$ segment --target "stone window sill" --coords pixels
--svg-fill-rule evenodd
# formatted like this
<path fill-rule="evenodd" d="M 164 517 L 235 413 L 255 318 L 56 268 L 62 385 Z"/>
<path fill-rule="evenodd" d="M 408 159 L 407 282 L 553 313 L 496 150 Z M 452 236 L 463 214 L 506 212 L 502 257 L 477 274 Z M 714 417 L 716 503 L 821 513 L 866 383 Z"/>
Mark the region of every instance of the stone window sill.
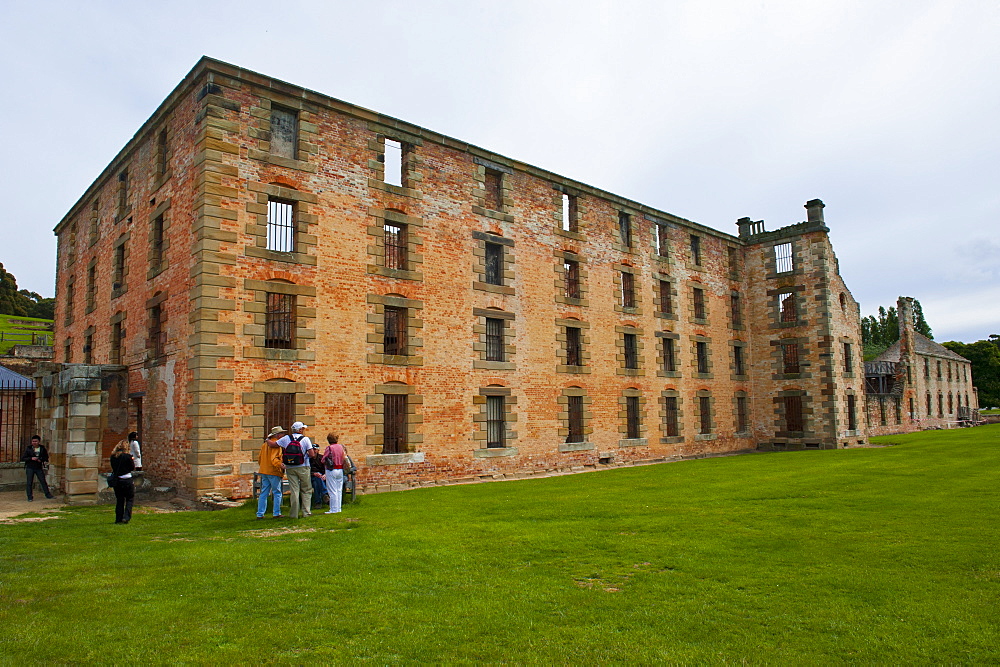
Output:
<path fill-rule="evenodd" d="M 384 454 L 370 455 L 366 456 L 366 465 L 371 466 L 412 464 L 424 462 L 424 452 L 410 452 L 412 453 Z"/>
<path fill-rule="evenodd" d="M 558 445 L 558 451 L 563 453 L 568 452 L 580 451 L 595 450 L 595 445 L 590 442 L 579 442 L 577 443 L 562 443 Z"/>

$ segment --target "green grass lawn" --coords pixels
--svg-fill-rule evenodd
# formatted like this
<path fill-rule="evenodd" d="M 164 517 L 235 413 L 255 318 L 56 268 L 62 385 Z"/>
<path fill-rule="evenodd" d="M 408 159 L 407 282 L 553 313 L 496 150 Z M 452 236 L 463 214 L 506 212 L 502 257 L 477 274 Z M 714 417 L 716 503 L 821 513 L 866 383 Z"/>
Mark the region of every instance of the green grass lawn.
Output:
<path fill-rule="evenodd" d="M 0 354 L 6 354 L 16 344 L 31 344 L 31 332 L 47 333 L 49 342 L 52 342 L 52 321 L 35 318 L 0 314 L 0 333 L 5 334 L 0 340 Z M 16 334 L 12 338 L 10 334 Z"/>
<path fill-rule="evenodd" d="M 754 455 L 683 462 L 526 481 L 432 488 L 365 497 L 336 518 L 320 514 L 297 521 L 254 520 L 253 509 L 168 514 L 138 513 L 128 526 L 113 525 L 112 507 L 69 508 L 54 520 L 0 526 L 0 652 L 3 663 L 67 663 L 432 662 L 598 663 L 602 662 L 993 663 L 1000 661 L 1000 426 L 878 438 L 894 447 Z"/>

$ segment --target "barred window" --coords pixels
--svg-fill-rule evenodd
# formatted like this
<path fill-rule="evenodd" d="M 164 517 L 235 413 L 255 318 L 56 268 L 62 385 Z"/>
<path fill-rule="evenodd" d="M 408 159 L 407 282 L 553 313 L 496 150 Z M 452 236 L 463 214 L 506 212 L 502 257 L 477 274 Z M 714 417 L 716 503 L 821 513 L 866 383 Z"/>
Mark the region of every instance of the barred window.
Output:
<path fill-rule="evenodd" d="M 634 280 L 634 274 L 624 271 L 621 272 L 622 294 L 622 306 L 626 308 L 636 308 Z"/>
<path fill-rule="evenodd" d="M 793 271 L 794 265 L 792 246 L 791 242 L 774 245 L 774 254 L 776 270 L 777 273 L 785 273 Z"/>
<path fill-rule="evenodd" d="M 568 327 L 565 328 L 566 340 L 566 364 L 570 366 L 578 366 L 582 365 L 581 345 L 581 329 L 578 327 Z"/>
<path fill-rule="evenodd" d="M 929 391 L 926 395 L 926 412 L 928 417 L 932 416 L 933 412 L 932 405 L 932 396 Z"/>
<path fill-rule="evenodd" d="M 693 298 L 694 317 L 697 319 L 706 319 L 705 296 L 705 290 L 701 288 L 693 288 L 692 294 Z"/>
<path fill-rule="evenodd" d="M 924 361 L 924 377 L 927 379 L 931 378 L 930 377 L 930 370 L 929 359 L 925 358 Z"/>
<path fill-rule="evenodd" d="M 697 372 L 700 374 L 705 374 L 709 373 L 708 352 L 708 342 L 698 341 L 696 344 L 696 350 Z"/>
<path fill-rule="evenodd" d="M 848 342 L 843 343 L 844 357 L 844 371 L 850 373 L 853 369 L 853 355 L 852 344 Z"/>
<path fill-rule="evenodd" d="M 486 318 L 486 361 L 497 361 L 501 362 L 505 361 L 504 338 L 504 320 L 497 318 Z"/>
<path fill-rule="evenodd" d="M 783 374 L 795 374 L 800 373 L 799 350 L 799 345 L 796 343 L 781 343 Z"/>
<path fill-rule="evenodd" d="M 584 421 L 583 400 L 583 396 L 575 395 L 567 396 L 568 400 L 567 412 L 568 410 L 568 433 L 566 439 L 566 443 L 578 443 L 584 441 L 583 425 Z"/>
<path fill-rule="evenodd" d="M 157 304 L 149 309 L 148 348 L 152 357 L 158 357 L 163 356 L 165 349 L 166 333 L 163 328 L 165 317 L 161 305 Z"/>
<path fill-rule="evenodd" d="M 677 437 L 679 434 L 679 425 L 678 398 L 673 396 L 663 397 L 664 405 L 664 432 L 666 437 Z"/>
<path fill-rule="evenodd" d="M 626 333 L 623 334 L 624 340 L 624 361 L 626 369 L 638 369 L 637 334 Z"/>
<path fill-rule="evenodd" d="M 486 423 L 487 439 L 487 448 L 502 448 L 506 446 L 505 437 L 506 426 L 505 421 L 505 396 L 486 396 L 487 419 Z"/>
<path fill-rule="evenodd" d="M 805 429 L 803 428 L 802 409 L 802 396 L 785 396 L 783 399 L 785 415 L 785 421 L 786 431 L 791 432 L 801 432 Z"/>
<path fill-rule="evenodd" d="M 743 396 L 736 396 L 737 426 L 737 433 L 744 433 L 748 431 L 748 421 L 747 398 Z"/>
<path fill-rule="evenodd" d="M 495 285 L 503 285 L 503 245 L 490 242 L 485 242 L 485 283 Z"/>
<path fill-rule="evenodd" d="M 262 430 L 262 437 L 267 438 L 274 425 L 289 429 L 295 420 L 295 393 L 264 393 L 264 424 Z"/>
<path fill-rule="evenodd" d="M 711 397 L 705 396 L 699 397 L 700 427 L 699 434 L 710 434 L 712 430 L 711 409 Z"/>
<path fill-rule="evenodd" d="M 268 203 L 266 248 L 273 251 L 286 252 L 295 252 L 295 234 L 294 203 L 287 201 L 269 198 Z"/>
<path fill-rule="evenodd" d="M 83 350 L 83 364 L 93 364 L 93 334 L 88 330 L 85 334 Z"/>
<path fill-rule="evenodd" d="M 692 263 L 697 266 L 700 266 L 702 262 L 701 251 L 701 237 L 696 235 L 690 235 L 690 250 Z"/>
<path fill-rule="evenodd" d="M 407 225 L 400 223 L 386 221 L 384 225 L 385 267 L 390 269 L 407 270 Z"/>
<path fill-rule="evenodd" d="M 675 372 L 677 369 L 676 346 L 675 339 L 666 337 L 662 338 L 663 352 L 663 370 L 666 372 Z"/>
<path fill-rule="evenodd" d="M 619 232 L 622 245 L 628 248 L 632 248 L 632 226 L 631 215 L 623 211 L 619 211 Z"/>
<path fill-rule="evenodd" d="M 626 437 L 630 439 L 640 438 L 640 408 L 638 396 L 626 396 Z"/>
<path fill-rule="evenodd" d="M 674 311 L 672 299 L 672 286 L 670 282 L 665 280 L 659 280 L 658 284 L 660 303 L 660 311 L 663 313 L 668 315 L 673 314 Z"/>
<path fill-rule="evenodd" d="M 407 394 L 384 394 L 384 407 L 383 411 L 384 423 L 383 453 L 387 454 L 398 453 L 405 453 L 407 449 Z"/>
<path fill-rule="evenodd" d="M 402 307 L 384 306 L 383 355 L 407 355 L 407 309 Z"/>
<path fill-rule="evenodd" d="M 565 279 L 565 294 L 566 298 L 575 299 L 579 299 L 581 295 L 580 282 L 580 275 L 579 262 L 572 260 L 564 260 L 563 266 Z"/>
<path fill-rule="evenodd" d="M 294 295 L 275 293 L 266 293 L 265 325 L 265 347 L 277 349 L 292 349 L 294 345 L 295 321 L 295 310 L 296 300 Z"/>
<path fill-rule="evenodd" d="M 735 375 L 742 376 L 746 374 L 744 351 L 744 347 L 741 345 L 737 345 L 733 347 L 734 363 L 734 371 Z"/>
<path fill-rule="evenodd" d="M 503 173 L 497 170 L 486 168 L 485 173 L 485 208 L 497 211 L 503 211 L 502 194 L 502 187 Z"/>
<path fill-rule="evenodd" d="M 781 293 L 778 298 L 781 322 L 796 322 L 798 318 L 797 309 L 797 305 L 794 293 Z"/>
<path fill-rule="evenodd" d="M 852 431 L 857 430 L 856 407 L 856 397 L 852 394 L 847 395 L 848 421 L 848 429 Z M 929 394 L 928 396 L 928 405 L 929 403 Z"/>
<path fill-rule="evenodd" d="M 742 326 L 742 306 L 740 294 L 736 292 L 732 292 L 730 296 L 731 304 L 731 309 L 732 327 L 738 327 Z"/>
<path fill-rule="evenodd" d="M 93 310 L 96 306 L 96 265 L 93 265 L 88 268 L 87 281 L 87 290 L 86 297 L 87 311 Z"/>

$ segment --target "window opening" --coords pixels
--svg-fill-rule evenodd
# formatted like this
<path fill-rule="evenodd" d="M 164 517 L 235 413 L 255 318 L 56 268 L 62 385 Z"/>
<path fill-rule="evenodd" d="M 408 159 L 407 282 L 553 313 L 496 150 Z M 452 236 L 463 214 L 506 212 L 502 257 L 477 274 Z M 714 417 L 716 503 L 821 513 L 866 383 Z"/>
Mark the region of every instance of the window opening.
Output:
<path fill-rule="evenodd" d="M 742 396 L 736 396 L 737 420 L 737 433 L 744 433 L 748 431 L 747 397 Z"/>
<path fill-rule="evenodd" d="M 706 342 L 700 341 L 696 343 L 697 372 L 701 374 L 707 374 L 709 371 L 708 356 L 708 343 Z"/>
<path fill-rule="evenodd" d="M 578 217 L 577 196 L 563 193 L 562 196 L 562 230 L 573 232 L 578 232 Z"/>
<path fill-rule="evenodd" d="M 627 414 L 626 435 L 627 439 L 635 439 L 640 437 L 640 421 L 639 396 L 628 396 L 626 399 L 626 410 Z"/>
<path fill-rule="evenodd" d="M 294 347 L 295 312 L 295 295 L 276 293 L 266 293 L 265 327 L 265 347 L 277 349 L 290 349 Z"/>
<path fill-rule="evenodd" d="M 152 225 L 151 254 L 151 265 L 153 269 L 158 269 L 161 265 L 163 260 L 164 218 L 162 214 L 154 218 Z"/>
<path fill-rule="evenodd" d="M 628 248 L 632 248 L 632 226 L 631 215 L 623 211 L 619 211 L 619 232 L 622 245 Z"/>
<path fill-rule="evenodd" d="M 669 230 L 666 225 L 658 224 L 656 226 L 656 234 L 657 254 L 661 257 L 667 257 L 669 254 L 669 239 L 668 234 Z"/>
<path fill-rule="evenodd" d="M 485 242 L 485 283 L 495 285 L 503 285 L 503 246 L 499 244 L 490 242 Z"/>
<path fill-rule="evenodd" d="M 697 319 L 706 319 L 705 298 L 705 291 L 701 288 L 693 288 L 692 294 L 693 298 L 694 317 Z"/>
<path fill-rule="evenodd" d="M 583 396 L 575 395 L 567 396 L 568 400 L 568 433 L 566 439 L 566 443 L 578 443 L 584 441 L 583 424 Z"/>
<path fill-rule="evenodd" d="M 151 352 L 152 357 L 155 358 L 162 356 L 165 351 L 165 345 L 166 333 L 163 329 L 164 314 L 160 305 L 158 304 L 149 309 L 149 342 L 148 346 Z"/>
<path fill-rule="evenodd" d="M 571 260 L 564 260 L 563 266 L 565 279 L 565 294 L 566 298 L 575 299 L 581 299 L 579 262 Z"/>
<path fill-rule="evenodd" d="M 505 396 L 486 396 L 487 401 L 486 405 L 487 409 L 487 448 L 502 448 L 506 446 L 505 439 L 505 433 L 506 429 L 505 420 Z"/>
<path fill-rule="evenodd" d="M 778 297 L 781 322 L 796 322 L 798 318 L 797 313 L 797 305 L 794 293 L 781 293 Z"/>
<path fill-rule="evenodd" d="M 801 432 L 804 430 L 802 416 L 802 396 L 785 396 L 783 399 L 784 403 L 785 415 L 786 431 L 791 432 Z"/>
<path fill-rule="evenodd" d="M 795 374 L 800 373 L 799 352 L 799 345 L 796 343 L 781 343 L 783 370 L 783 374 Z"/>
<path fill-rule="evenodd" d="M 115 247 L 112 277 L 112 290 L 118 290 L 122 287 L 124 280 L 126 246 L 124 242 Z"/>
<path fill-rule="evenodd" d="M 270 151 L 273 155 L 293 159 L 297 159 L 298 129 L 298 115 L 296 111 L 272 106 L 270 118 Z"/>
<path fill-rule="evenodd" d="M 675 372 L 677 369 L 675 340 L 672 338 L 662 338 L 664 354 L 663 358 L 664 372 Z"/>
<path fill-rule="evenodd" d="M 666 437 L 678 437 L 679 431 L 678 398 L 672 396 L 664 397 L 664 429 Z"/>
<path fill-rule="evenodd" d="M 785 273 L 793 271 L 794 268 L 792 246 L 791 242 L 774 245 L 775 264 L 777 273 Z"/>
<path fill-rule="evenodd" d="M 636 334 L 626 333 L 624 335 L 624 361 L 626 369 L 638 369 L 637 337 Z"/>
<path fill-rule="evenodd" d="M 692 263 L 699 267 L 702 263 L 701 252 L 701 237 L 696 235 L 690 235 L 690 247 Z"/>
<path fill-rule="evenodd" d="M 391 185 L 399 186 L 403 186 L 403 158 L 404 148 L 402 142 L 387 138 L 384 141 L 384 182 Z"/>
<path fill-rule="evenodd" d="M 486 318 L 486 360 L 502 362 L 505 361 L 504 341 L 504 320 L 497 318 Z"/>
<path fill-rule="evenodd" d="M 847 395 L 848 417 L 848 429 L 852 431 L 857 430 L 856 409 L 856 397 L 852 394 Z"/>
<path fill-rule="evenodd" d="M 121 364 L 121 347 L 122 327 L 120 322 L 112 323 L 109 359 L 109 363 L 114 364 Z"/>
<path fill-rule="evenodd" d="M 407 308 L 384 306 L 384 315 L 383 354 L 388 355 L 407 355 L 407 350 Z"/>
<path fill-rule="evenodd" d="M 268 202 L 266 249 L 274 251 L 285 252 L 295 252 L 295 234 L 294 205 L 290 202 L 270 198 Z"/>
<path fill-rule="evenodd" d="M 742 308 L 741 299 L 739 293 L 733 292 L 731 295 L 731 307 L 732 323 L 733 327 L 738 327 L 742 326 Z"/>
<path fill-rule="evenodd" d="M 295 393 L 264 393 L 264 424 L 262 430 L 262 437 L 268 437 L 271 427 L 278 426 L 289 428 L 295 420 Z"/>
<path fill-rule="evenodd" d="M 386 268 L 392 269 L 403 270 L 407 270 L 407 226 L 404 224 L 386 221 L 384 225 L 385 263 Z"/>
<path fill-rule="evenodd" d="M 502 198 L 502 181 L 503 175 L 501 171 L 486 168 L 485 173 L 485 200 L 486 208 L 496 211 L 503 211 Z"/>
<path fill-rule="evenodd" d="M 741 345 L 737 345 L 733 347 L 734 359 L 734 370 L 736 375 L 741 376 L 746 374 L 744 354 L 744 347 Z"/>
<path fill-rule="evenodd" d="M 700 434 L 710 434 L 712 429 L 711 418 L 711 398 L 707 396 L 699 397 L 700 427 Z"/>
<path fill-rule="evenodd" d="M 634 280 L 634 274 L 624 271 L 621 272 L 622 290 L 622 306 L 626 308 L 636 308 Z"/>
<path fill-rule="evenodd" d="M 166 173 L 168 164 L 167 156 L 168 150 L 167 131 L 164 127 L 160 132 L 157 139 L 156 170 L 156 174 L 161 176 Z"/>
<path fill-rule="evenodd" d="M 672 284 L 668 281 L 660 280 L 658 284 L 659 288 L 660 306 L 661 312 L 668 315 L 673 314 L 672 291 Z"/>
<path fill-rule="evenodd" d="M 848 342 L 843 343 L 844 355 L 844 371 L 848 373 L 852 372 L 853 368 L 853 355 L 852 344 Z"/>
<path fill-rule="evenodd" d="M 403 394 L 384 394 L 384 425 L 383 454 L 403 453 L 407 451 L 407 396 Z"/>
<path fill-rule="evenodd" d="M 566 327 L 565 331 L 566 335 L 566 351 L 567 357 L 566 364 L 569 366 L 582 366 L 581 345 L 581 329 L 577 327 Z"/>

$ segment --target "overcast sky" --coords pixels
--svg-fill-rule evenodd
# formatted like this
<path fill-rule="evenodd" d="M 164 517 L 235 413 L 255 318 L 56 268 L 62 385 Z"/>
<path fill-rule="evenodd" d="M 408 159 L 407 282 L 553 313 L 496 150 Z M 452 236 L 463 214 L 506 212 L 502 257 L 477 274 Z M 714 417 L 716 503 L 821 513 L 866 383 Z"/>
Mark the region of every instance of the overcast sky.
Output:
<path fill-rule="evenodd" d="M 60 2 L 0 0 L 0 42 L 6 103 L 0 105 L 3 263 L 22 287 L 53 296 L 56 223 L 203 54 L 409 121 L 733 234 L 736 219 L 747 215 L 773 229 L 805 219 L 804 201 L 820 197 L 846 282 L 868 315 L 902 295 L 919 298 L 937 339 L 973 341 L 1000 331 L 1000 2 L 968 0 L 843 1 L 532 1 L 310 2 Z"/>

